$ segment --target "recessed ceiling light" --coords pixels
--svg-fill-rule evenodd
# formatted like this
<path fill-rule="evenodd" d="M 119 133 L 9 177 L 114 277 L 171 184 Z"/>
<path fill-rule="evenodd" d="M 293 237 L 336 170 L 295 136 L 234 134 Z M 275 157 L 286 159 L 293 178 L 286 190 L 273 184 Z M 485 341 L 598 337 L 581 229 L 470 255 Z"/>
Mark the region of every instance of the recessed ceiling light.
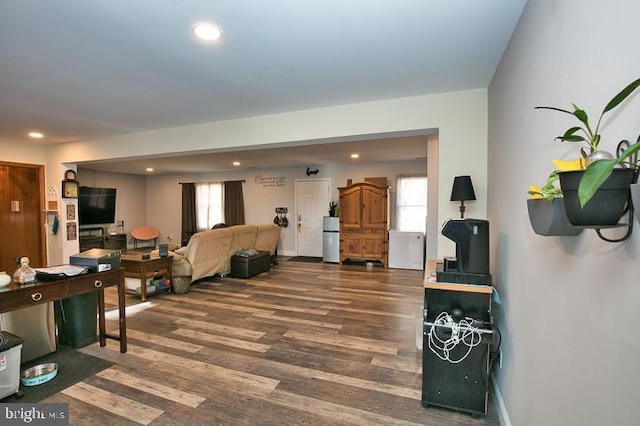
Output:
<path fill-rule="evenodd" d="M 220 40 L 222 37 L 222 32 L 219 28 L 214 25 L 210 23 L 198 23 L 193 26 L 192 30 L 195 36 L 204 41 L 212 42 Z"/>
<path fill-rule="evenodd" d="M 354 153 L 349 156 L 353 159 L 355 159 L 359 158 L 359 154 L 358 153 Z"/>
<path fill-rule="evenodd" d="M 44 134 L 40 132 L 34 132 L 36 131 L 28 133 L 28 136 L 35 139 L 42 139 L 44 136 Z"/>
<path fill-rule="evenodd" d="M 146 170 L 148 172 L 153 172 L 154 170 L 153 168 L 149 167 L 147 167 Z"/>
<path fill-rule="evenodd" d="M 240 166 L 240 162 L 238 161 L 234 161 L 232 164 L 235 166 Z"/>

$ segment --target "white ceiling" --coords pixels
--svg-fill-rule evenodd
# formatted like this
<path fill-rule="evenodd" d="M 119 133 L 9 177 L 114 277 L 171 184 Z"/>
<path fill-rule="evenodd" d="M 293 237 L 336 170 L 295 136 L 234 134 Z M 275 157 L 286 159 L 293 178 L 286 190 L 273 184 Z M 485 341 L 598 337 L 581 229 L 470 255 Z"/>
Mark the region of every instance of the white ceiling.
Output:
<path fill-rule="evenodd" d="M 122 134 L 335 105 L 487 87 L 527 0 L 118 0 L 100 1 L 78 0 L 25 0 L 1 2 L 0 9 L 0 141 L 55 144 Z M 221 42 L 212 46 L 195 40 L 190 33 L 193 23 L 207 20 L 220 26 L 225 33 Z M 44 141 L 33 142 L 25 135 L 35 129 L 46 134 Z M 274 158 L 283 158 L 283 152 L 270 150 L 262 155 L 254 151 L 255 162 L 269 154 Z M 184 156 L 185 171 L 196 167 L 191 167 L 199 157 Z M 126 171 L 127 161 L 119 159 L 118 171 Z M 324 161 L 316 147 L 306 147 L 315 150 L 316 163 Z M 170 160 L 174 169 L 181 169 L 177 159 Z M 296 158 L 308 157 L 308 153 L 296 151 Z M 408 156 L 423 157 L 417 152 L 407 152 Z M 325 147 L 331 156 L 336 148 Z M 96 164 L 106 170 L 110 164 Z M 236 155 L 249 155 L 249 150 Z"/>

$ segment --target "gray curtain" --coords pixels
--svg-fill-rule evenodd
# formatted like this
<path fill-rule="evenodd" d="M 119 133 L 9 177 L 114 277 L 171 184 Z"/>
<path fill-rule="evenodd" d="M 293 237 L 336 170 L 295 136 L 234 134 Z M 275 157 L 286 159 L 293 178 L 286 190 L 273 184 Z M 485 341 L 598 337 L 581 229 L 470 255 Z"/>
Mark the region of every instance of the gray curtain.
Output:
<path fill-rule="evenodd" d="M 226 181 L 224 184 L 224 212 L 225 224 L 229 226 L 245 224 L 244 197 L 243 199 L 243 185 L 244 181 Z"/>
<path fill-rule="evenodd" d="M 196 192 L 194 183 L 182 183 L 182 219 L 181 242 L 183 246 L 187 244 L 191 236 L 197 232 L 196 223 Z"/>

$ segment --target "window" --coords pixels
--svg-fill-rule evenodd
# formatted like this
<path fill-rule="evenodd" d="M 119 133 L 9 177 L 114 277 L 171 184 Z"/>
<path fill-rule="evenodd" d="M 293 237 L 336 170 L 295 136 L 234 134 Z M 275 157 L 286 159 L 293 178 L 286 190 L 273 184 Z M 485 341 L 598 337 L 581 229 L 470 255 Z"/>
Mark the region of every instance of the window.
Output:
<path fill-rule="evenodd" d="M 223 183 L 196 183 L 196 210 L 197 214 L 196 219 L 196 227 L 198 231 L 202 231 L 210 229 L 216 224 L 224 222 L 223 189 Z"/>
<path fill-rule="evenodd" d="M 406 232 L 426 232 L 427 200 L 427 176 L 398 176 L 397 181 L 396 212 L 396 230 Z"/>

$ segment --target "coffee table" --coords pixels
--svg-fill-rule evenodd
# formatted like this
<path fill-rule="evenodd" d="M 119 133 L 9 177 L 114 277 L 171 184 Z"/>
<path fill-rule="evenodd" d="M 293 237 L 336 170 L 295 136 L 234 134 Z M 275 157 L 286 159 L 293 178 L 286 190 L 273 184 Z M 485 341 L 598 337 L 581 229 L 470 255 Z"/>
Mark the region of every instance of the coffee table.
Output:
<path fill-rule="evenodd" d="M 172 256 L 161 257 L 138 253 L 130 254 L 123 252 L 121 256 L 121 267 L 123 267 L 125 272 L 125 278 L 133 278 L 140 281 L 140 290 L 139 295 L 142 301 L 146 301 L 148 296 L 160 293 L 168 293 L 171 289 L 170 284 L 164 289 L 147 292 L 147 279 L 162 279 L 166 280 L 170 283 L 172 275 Z M 137 290 L 128 288 L 126 292 L 138 294 Z"/>

